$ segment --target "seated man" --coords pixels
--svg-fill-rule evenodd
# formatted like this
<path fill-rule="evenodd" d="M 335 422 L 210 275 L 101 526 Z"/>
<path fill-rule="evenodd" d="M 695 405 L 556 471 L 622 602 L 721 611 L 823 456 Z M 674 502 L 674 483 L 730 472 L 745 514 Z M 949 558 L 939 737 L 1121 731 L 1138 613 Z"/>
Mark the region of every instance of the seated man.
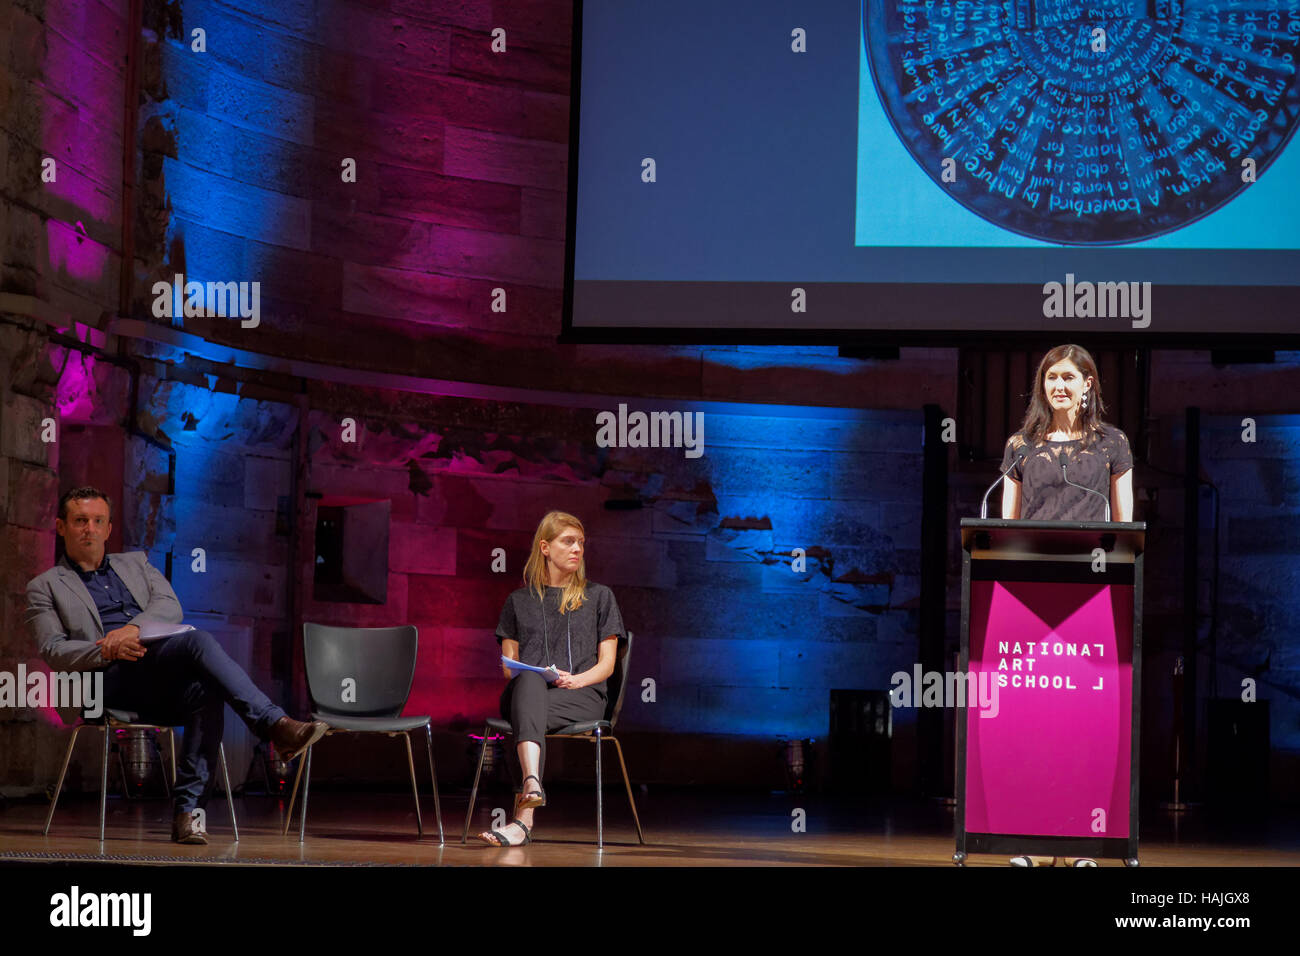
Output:
<path fill-rule="evenodd" d="M 179 843 L 206 844 L 201 815 L 193 812 L 206 805 L 218 756 L 227 702 L 258 737 L 270 740 L 286 759 L 291 759 L 323 736 L 328 725 L 293 720 L 271 702 L 207 632 L 198 630 L 148 643 L 140 642 L 141 628 L 180 625 L 184 613 L 172 588 L 141 551 L 106 555 L 104 546 L 111 530 L 111 502 L 102 491 L 87 486 L 69 491 L 60 500 L 56 530 L 65 542 L 65 557 L 53 568 L 28 582 L 26 620 L 32 625 L 42 657 L 54 671 L 104 670 L 103 706 L 138 713 L 142 721 L 184 726 L 183 748 L 176 771 L 172 840 Z"/>

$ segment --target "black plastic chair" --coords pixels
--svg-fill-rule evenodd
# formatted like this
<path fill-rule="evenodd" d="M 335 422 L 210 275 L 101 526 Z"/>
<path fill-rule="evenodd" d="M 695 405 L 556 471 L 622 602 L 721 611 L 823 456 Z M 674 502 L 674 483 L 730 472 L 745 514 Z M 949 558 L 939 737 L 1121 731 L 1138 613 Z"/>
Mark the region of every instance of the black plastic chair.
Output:
<path fill-rule="evenodd" d="M 603 848 L 602 744 L 607 740 L 615 746 L 640 845 L 645 843 L 621 747 L 613 731 L 622 707 L 627 680 L 632 637 L 630 632 L 625 639 L 619 639 L 614 669 L 607 687 L 615 688 L 616 692 L 608 698 L 604 719 L 570 724 L 546 735 L 547 739 L 565 739 L 588 740 L 595 744 L 598 847 Z M 490 717 L 485 722 L 481 750 L 465 820 L 462 843 L 466 844 L 487 746 L 493 730 L 507 736 L 513 733 L 510 721 L 500 718 Z"/>
<path fill-rule="evenodd" d="M 94 719 L 85 718 L 75 726 L 65 754 L 60 773 L 47 815 L 43 835 L 48 835 L 76 741 L 81 729 L 92 729 L 103 733 L 103 751 L 101 772 L 99 841 L 103 843 L 105 836 L 108 769 L 110 757 L 111 732 L 115 730 L 142 730 L 155 731 L 164 730 L 169 734 L 171 763 L 171 784 L 175 783 L 176 761 L 174 728 L 166 725 L 140 722 L 139 715 L 133 712 L 106 708 L 102 717 Z M 239 841 L 236 817 L 223 744 L 219 746 L 219 763 L 230 815 L 235 842 Z M 155 749 L 161 764 L 162 756 L 155 739 Z M 166 774 L 164 765 L 164 782 L 166 786 Z M 168 797 L 172 789 L 168 786 Z"/>
<path fill-rule="evenodd" d="M 330 725 L 327 736 L 337 733 L 374 733 L 403 737 L 406 746 L 419 835 L 424 835 L 410 735 L 414 731 L 425 730 L 440 845 L 444 838 L 432 743 L 431 717 L 427 716 L 399 716 L 407 703 L 414 677 L 418 643 L 417 627 L 408 625 L 380 628 L 356 628 L 304 623 L 304 656 L 307 684 L 313 707 L 312 718 Z M 287 836 L 299 785 L 303 781 L 303 802 L 300 814 L 300 843 L 304 841 L 313 747 L 309 747 L 299 765 L 283 830 Z M 344 680 L 352 680 L 356 698 L 350 702 L 343 697 Z"/>

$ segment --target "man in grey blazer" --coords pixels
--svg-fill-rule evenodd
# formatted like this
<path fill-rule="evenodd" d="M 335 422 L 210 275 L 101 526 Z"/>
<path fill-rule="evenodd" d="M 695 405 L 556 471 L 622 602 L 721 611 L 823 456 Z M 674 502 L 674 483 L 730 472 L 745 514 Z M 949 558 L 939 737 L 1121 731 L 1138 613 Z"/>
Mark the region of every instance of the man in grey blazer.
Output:
<path fill-rule="evenodd" d="M 65 556 L 55 567 L 33 579 L 27 586 L 27 622 L 31 625 L 43 660 L 55 671 L 104 670 L 104 706 L 138 713 L 141 720 L 166 725 L 184 724 L 183 748 L 176 770 L 172 840 L 182 843 L 207 843 L 200 813 L 211 790 L 227 703 L 257 736 L 272 743 L 289 760 L 315 742 L 329 729 L 323 722 L 296 722 L 270 701 L 206 631 L 197 630 L 144 643 L 140 633 L 164 632 L 182 624 L 182 607 L 166 578 L 151 565 L 143 551 L 107 555 L 105 545 L 111 530 L 111 503 L 107 495 L 93 487 L 69 490 L 60 500 L 56 530 L 65 543 Z"/>

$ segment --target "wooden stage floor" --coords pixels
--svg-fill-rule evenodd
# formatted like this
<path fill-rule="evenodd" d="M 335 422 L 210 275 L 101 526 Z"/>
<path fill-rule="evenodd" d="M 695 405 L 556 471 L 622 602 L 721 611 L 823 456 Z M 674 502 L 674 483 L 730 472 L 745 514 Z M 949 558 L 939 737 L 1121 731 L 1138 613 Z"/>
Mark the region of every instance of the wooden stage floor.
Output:
<path fill-rule="evenodd" d="M 132 801 L 110 796 L 106 841 L 98 842 L 98 799 L 63 796 L 49 836 L 41 836 L 47 806 L 38 801 L 8 801 L 0 815 L 0 860 L 83 862 L 331 865 L 578 866 L 688 867 L 851 866 L 951 867 L 953 810 L 937 802 L 898 799 L 861 801 L 783 794 L 750 794 L 665 790 L 638 795 L 638 805 L 647 843 L 639 847 L 624 794 L 611 788 L 605 796 L 605 851 L 597 852 L 593 791 L 558 789 L 548 793 L 551 805 L 538 812 L 537 841 L 526 847 L 503 849 L 479 844 L 472 835 L 487 825 L 504 792 L 479 801 L 468 845 L 459 843 L 468 794 L 452 792 L 442 797 L 446 844 L 439 847 L 431 795 L 420 797 L 427 833 L 418 839 L 409 794 L 313 791 L 305 844 L 298 843 L 296 820 L 289 836 L 280 836 L 287 801 L 259 795 L 236 798 L 241 840 L 233 843 L 224 799 L 217 795 L 209 805 L 209 846 L 194 847 L 171 844 L 169 807 L 165 800 Z M 1145 821 L 1139 857 L 1143 866 L 1300 867 L 1300 825 L 1294 812 L 1278 809 L 1269 817 L 1256 813 L 1210 819 L 1200 810 L 1176 820 L 1164 813 Z M 968 866 L 1008 867 L 1006 857 L 971 856 Z M 792 809 L 806 810 L 807 832 L 792 832 Z M 1100 860 L 1100 866 L 1123 867 L 1119 860 Z"/>

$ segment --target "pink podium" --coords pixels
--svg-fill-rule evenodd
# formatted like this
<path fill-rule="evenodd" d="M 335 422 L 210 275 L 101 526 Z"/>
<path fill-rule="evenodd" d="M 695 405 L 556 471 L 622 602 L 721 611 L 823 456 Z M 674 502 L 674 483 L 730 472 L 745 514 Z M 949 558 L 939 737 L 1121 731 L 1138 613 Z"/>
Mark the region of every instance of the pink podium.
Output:
<path fill-rule="evenodd" d="M 968 853 L 1024 854 L 1123 859 L 1128 866 L 1138 866 L 1138 816 L 1142 563 L 1145 523 L 962 519 L 962 562 L 961 671 L 988 685 L 989 693 L 957 715 L 956 864 L 963 865 Z"/>

